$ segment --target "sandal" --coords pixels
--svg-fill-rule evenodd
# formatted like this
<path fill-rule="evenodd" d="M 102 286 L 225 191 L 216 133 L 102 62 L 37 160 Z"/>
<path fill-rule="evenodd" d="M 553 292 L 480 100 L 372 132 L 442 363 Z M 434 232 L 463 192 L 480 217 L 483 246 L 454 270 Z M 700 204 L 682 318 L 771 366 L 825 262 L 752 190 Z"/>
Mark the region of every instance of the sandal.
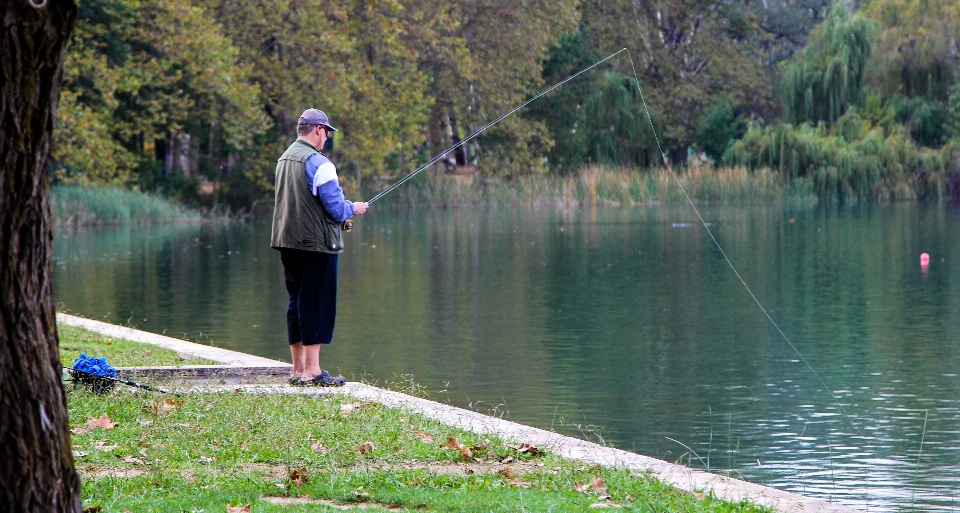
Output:
<path fill-rule="evenodd" d="M 303 386 L 335 387 L 340 387 L 345 385 L 346 381 L 342 376 L 332 377 L 327 371 L 323 370 L 320 374 L 312 378 L 301 378 L 296 385 Z"/>

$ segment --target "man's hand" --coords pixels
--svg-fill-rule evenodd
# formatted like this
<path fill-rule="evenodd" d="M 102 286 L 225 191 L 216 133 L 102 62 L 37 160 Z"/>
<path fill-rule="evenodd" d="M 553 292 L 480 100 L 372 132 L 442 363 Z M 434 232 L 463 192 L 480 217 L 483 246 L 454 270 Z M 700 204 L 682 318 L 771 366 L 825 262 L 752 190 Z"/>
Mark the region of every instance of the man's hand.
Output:
<path fill-rule="evenodd" d="M 364 202 L 354 202 L 354 216 L 361 216 L 367 211 L 369 207 L 368 203 Z"/>

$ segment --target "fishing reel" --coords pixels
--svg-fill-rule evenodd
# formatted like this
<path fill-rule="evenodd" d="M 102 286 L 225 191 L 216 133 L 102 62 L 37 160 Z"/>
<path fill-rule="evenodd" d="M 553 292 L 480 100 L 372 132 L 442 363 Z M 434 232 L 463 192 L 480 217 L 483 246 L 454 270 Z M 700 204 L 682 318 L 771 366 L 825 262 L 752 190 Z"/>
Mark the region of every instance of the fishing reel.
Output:
<path fill-rule="evenodd" d="M 353 227 L 353 222 L 350 218 L 342 223 L 342 229 L 344 232 L 348 232 L 352 231 Z"/>

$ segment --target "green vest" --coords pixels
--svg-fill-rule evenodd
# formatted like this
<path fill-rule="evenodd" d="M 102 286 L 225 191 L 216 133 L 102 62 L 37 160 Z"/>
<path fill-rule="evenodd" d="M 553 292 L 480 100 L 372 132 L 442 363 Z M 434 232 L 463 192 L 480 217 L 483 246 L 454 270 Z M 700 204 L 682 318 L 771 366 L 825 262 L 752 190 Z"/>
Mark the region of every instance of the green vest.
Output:
<path fill-rule="evenodd" d="M 320 200 L 311 193 L 311 188 L 306 179 L 305 163 L 310 156 L 321 153 L 304 141 L 298 139 L 281 155 L 276 168 L 275 205 L 272 224 L 271 247 L 275 249 L 288 248 L 334 254 L 340 254 L 343 250 L 341 224 L 335 221 L 325 210 Z"/>

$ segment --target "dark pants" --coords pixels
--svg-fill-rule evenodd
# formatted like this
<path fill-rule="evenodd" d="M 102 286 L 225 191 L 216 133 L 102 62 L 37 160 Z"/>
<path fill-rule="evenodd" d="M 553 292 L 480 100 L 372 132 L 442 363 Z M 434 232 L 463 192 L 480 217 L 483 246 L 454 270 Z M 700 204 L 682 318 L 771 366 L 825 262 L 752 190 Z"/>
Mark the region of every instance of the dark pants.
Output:
<path fill-rule="evenodd" d="M 328 344 L 332 341 L 336 314 L 338 255 L 285 248 L 280 249 L 289 301 L 287 313 L 288 339 L 290 344 L 301 342 L 305 345 Z"/>

